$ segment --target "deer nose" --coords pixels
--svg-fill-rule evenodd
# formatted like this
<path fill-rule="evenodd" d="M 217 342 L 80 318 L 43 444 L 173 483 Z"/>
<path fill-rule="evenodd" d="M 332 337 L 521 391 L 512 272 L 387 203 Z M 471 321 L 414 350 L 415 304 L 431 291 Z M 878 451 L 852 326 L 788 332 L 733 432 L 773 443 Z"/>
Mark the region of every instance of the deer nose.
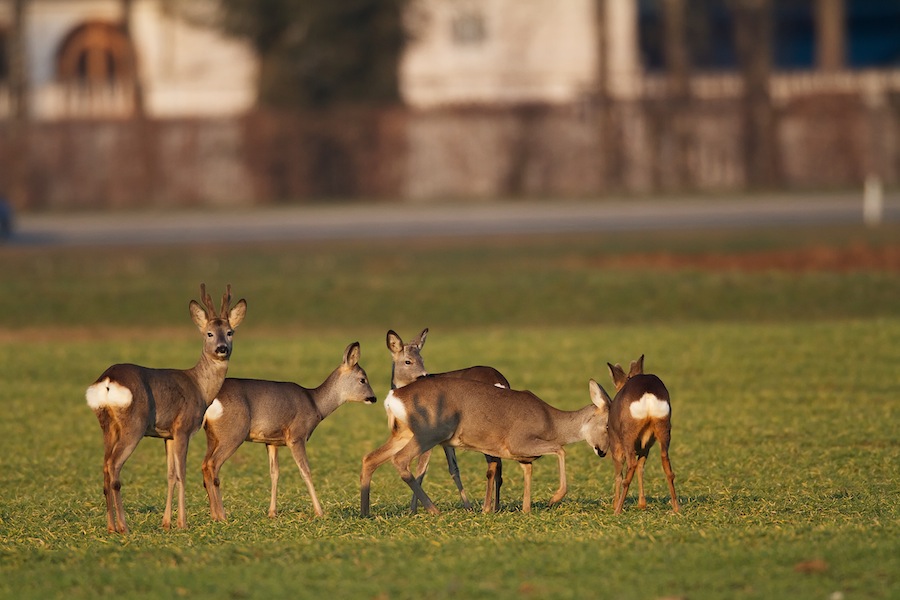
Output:
<path fill-rule="evenodd" d="M 228 346 L 224 344 L 221 344 L 217 346 L 215 351 L 217 355 L 223 355 L 228 356 L 230 352 Z"/>
<path fill-rule="evenodd" d="M 597 453 L 598 457 L 603 458 L 608 454 L 599 447 L 594 448 L 596 455 Z"/>
<path fill-rule="evenodd" d="M 365 403 L 368 404 L 373 404 L 377 403 L 377 398 L 373 396 L 366 398 Z"/>

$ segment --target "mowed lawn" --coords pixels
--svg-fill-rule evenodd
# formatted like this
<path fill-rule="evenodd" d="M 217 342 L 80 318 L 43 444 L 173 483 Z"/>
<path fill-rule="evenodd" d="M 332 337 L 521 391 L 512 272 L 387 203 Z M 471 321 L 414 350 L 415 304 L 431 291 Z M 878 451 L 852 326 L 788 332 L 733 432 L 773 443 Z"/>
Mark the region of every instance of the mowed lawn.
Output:
<path fill-rule="evenodd" d="M 900 597 L 900 226 L 880 227 L 626 234 L 596 236 L 388 241 L 349 243 L 101 249 L 0 247 L 0 594 L 9 598 L 178 598 L 805 598 L 829 600 Z M 389 463 L 375 473 L 371 519 L 358 517 L 360 459 L 388 437 L 382 402 L 389 388 L 390 364 L 384 334 L 392 327 L 406 340 L 430 328 L 423 355 L 432 372 L 488 363 L 556 407 L 573 410 L 587 404 L 590 377 L 612 390 L 606 364 L 646 357 L 644 366 L 668 384 L 673 406 L 672 458 L 682 513 L 672 513 L 656 447 L 647 464 L 648 509 L 637 510 L 635 485 L 622 515 L 612 515 L 613 467 L 580 442 L 567 448 L 568 495 L 558 507 L 547 506 L 559 477 L 554 457 L 534 463 L 533 513 L 522 514 L 522 470 L 513 462 L 504 463 L 503 511 L 489 515 L 463 510 L 438 449 L 424 486 L 443 513 L 408 515 L 410 492 Z M 357 340 L 379 404 L 342 406 L 317 429 L 308 445 L 313 478 L 327 516 L 317 519 L 289 452 L 282 450 L 278 518 L 267 519 L 269 480 L 264 446 L 246 443 L 221 470 L 227 523 L 211 523 L 199 468 L 207 442 L 202 431 L 193 438 L 189 455 L 187 496 L 189 529 L 164 531 L 165 457 L 161 440 L 146 438 L 123 469 L 123 495 L 131 533 L 123 537 L 106 532 L 102 486 L 102 439 L 96 419 L 84 401 L 84 391 L 110 363 L 130 362 L 157 367 L 190 368 L 199 357 L 201 339 L 186 310 L 204 280 L 218 298 L 226 282 L 249 303 L 247 317 L 236 333 L 230 375 L 295 381 L 314 388 L 339 364 L 346 344 Z M 460 466 L 470 498 L 484 494 L 484 457 L 460 452 Z"/>

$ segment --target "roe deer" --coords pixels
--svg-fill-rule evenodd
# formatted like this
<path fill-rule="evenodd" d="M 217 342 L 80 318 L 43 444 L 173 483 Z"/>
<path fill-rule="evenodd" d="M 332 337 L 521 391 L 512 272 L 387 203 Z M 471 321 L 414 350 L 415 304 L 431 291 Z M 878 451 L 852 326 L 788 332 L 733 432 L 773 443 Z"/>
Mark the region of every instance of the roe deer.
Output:
<path fill-rule="evenodd" d="M 607 364 L 617 392 L 609 410 L 609 431 L 610 451 L 615 473 L 614 514 L 621 514 L 631 480 L 637 471 L 639 490 L 638 508 L 646 508 L 643 480 L 644 466 L 651 447 L 655 441 L 659 441 L 662 466 L 666 477 L 674 512 L 680 512 L 674 484 L 675 477 L 668 454 L 671 430 L 671 408 L 669 392 L 657 375 L 643 373 L 643 355 L 636 361 L 632 361 L 628 373 L 618 364 Z M 623 481 L 623 462 L 628 467 Z"/>
<path fill-rule="evenodd" d="M 319 423 L 345 402 L 375 403 L 376 399 L 365 372 L 359 364 L 360 347 L 358 342 L 354 342 L 345 349 L 341 363 L 318 388 L 308 389 L 295 383 L 247 379 L 228 378 L 207 411 L 204 423 L 208 445 L 202 468 L 204 483 L 209 497 L 211 517 L 215 520 L 225 520 L 219 475 L 220 468 L 245 440 L 266 444 L 268 454 L 271 488 L 268 517 L 276 517 L 276 499 L 279 470 L 277 454 L 278 446 L 288 446 L 309 492 L 316 516 L 324 514 L 313 485 L 306 453 L 306 443 Z"/>
<path fill-rule="evenodd" d="M 131 364 L 117 364 L 110 367 L 86 390 L 86 400 L 97 416 L 104 437 L 104 492 L 106 499 L 107 526 L 110 532 L 127 533 L 127 528 L 121 492 L 120 472 L 124 464 L 144 436 L 163 438 L 165 442 L 168 486 L 162 526 L 167 529 L 171 527 L 173 487 L 178 486 L 178 528 L 187 527 L 184 485 L 189 439 L 200 428 L 205 411 L 224 381 L 231 353 L 234 329 L 242 322 L 246 312 L 246 301 L 242 299 L 231 308 L 231 286 L 227 286 L 218 315 L 204 284 L 200 284 L 201 298 L 205 307 L 192 300 L 189 307 L 193 321 L 204 336 L 204 345 L 199 361 L 193 368 L 186 370 L 148 368 Z"/>
<path fill-rule="evenodd" d="M 512 390 L 469 380 L 449 378 L 424 378 L 389 393 L 385 401 L 385 408 L 393 422 L 390 437 L 384 445 L 364 457 L 361 472 L 361 516 L 368 516 L 371 479 L 374 472 L 379 466 L 390 460 L 425 508 L 434 515 L 439 512 L 408 468 L 412 460 L 438 444 L 474 450 L 502 458 L 516 460 L 522 465 L 524 473 L 523 513 L 531 510 L 531 463 L 541 455 L 554 454 L 558 457 L 560 486 L 549 503 L 554 504 L 560 501 L 567 492 L 564 445 L 583 439 L 603 458 L 608 449 L 607 420 L 610 403 L 608 395 L 598 386 L 591 388 L 592 404 L 575 411 L 561 411 L 547 404 L 530 392 Z"/>
<path fill-rule="evenodd" d="M 424 376 L 457 378 L 479 381 L 500 387 L 510 388 L 508 380 L 497 370 L 488 366 L 475 366 L 443 373 L 430 374 L 426 371 L 421 353 L 428 331 L 427 327 L 415 338 L 406 344 L 393 330 L 388 330 L 386 342 L 392 356 L 392 372 L 391 389 L 400 388 Z M 502 485 L 502 462 L 498 457 L 485 455 L 488 467 L 486 477 L 486 491 L 483 506 L 483 513 L 500 510 L 500 489 Z M 455 452 L 452 447 L 443 446 L 449 471 L 456 485 L 465 508 L 470 510 L 471 506 L 462 483 Z M 416 477 L 421 487 L 429 463 L 431 450 L 420 455 L 417 467 Z M 418 501 L 414 494 L 410 506 L 412 514 L 416 512 Z"/>

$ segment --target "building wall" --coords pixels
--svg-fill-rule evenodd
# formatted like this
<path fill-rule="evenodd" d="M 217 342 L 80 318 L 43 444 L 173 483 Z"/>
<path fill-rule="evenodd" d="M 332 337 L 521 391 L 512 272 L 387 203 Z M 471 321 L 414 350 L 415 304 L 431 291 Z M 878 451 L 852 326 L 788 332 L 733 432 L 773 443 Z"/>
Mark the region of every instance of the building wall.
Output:
<path fill-rule="evenodd" d="M 32 122 L 25 147 L 11 145 L 9 122 L 0 122 L 0 164 L 7 164 L 14 153 L 27 154 L 27 201 L 19 206 L 22 210 L 242 206 L 352 198 L 381 198 L 422 203 L 466 198 L 477 201 L 508 197 L 593 198 L 611 194 L 700 191 L 724 192 L 746 190 L 745 128 L 740 100 L 716 99 L 691 102 L 674 120 L 664 100 L 615 105 L 604 119 L 598 109 L 584 106 L 530 105 L 513 110 L 495 107 L 444 108 L 425 111 L 341 111 L 312 115 L 253 113 L 239 118 L 87 121 L 82 119 Z M 854 94 L 814 95 L 787 100 L 777 108 L 777 166 L 782 189 L 859 188 L 867 176 L 877 173 L 888 186 L 900 183 L 900 93 L 888 93 L 877 106 Z M 677 173 L 678 152 L 685 152 L 686 173 Z M 9 173 L 0 168 L 0 189 L 7 189 Z"/>
<path fill-rule="evenodd" d="M 257 68 L 255 56 L 246 44 L 223 36 L 212 25 L 214 3 L 209 0 L 171 3 L 171 11 L 159 0 L 134 0 L 132 35 L 148 116 L 161 118 L 230 116 L 242 114 L 254 106 Z M 134 108 L 131 90 L 112 85 L 99 89 L 84 90 L 62 83 L 57 76 L 58 55 L 66 37 L 79 26 L 91 22 L 117 24 L 122 22 L 121 3 L 117 0 L 31 0 L 26 17 L 26 46 L 32 117 L 39 120 L 78 117 L 128 117 Z M 0 14 L 0 19 L 8 23 L 11 18 L 8 10 Z"/>
<path fill-rule="evenodd" d="M 405 55 L 401 68 L 402 95 L 408 104 L 417 108 L 457 104 L 539 102 L 560 103 L 571 102 L 592 91 L 596 76 L 596 38 L 593 0 L 530 0 L 526 3 L 519 0 L 420 0 L 413 5 L 410 21 L 414 26 L 414 40 Z"/>

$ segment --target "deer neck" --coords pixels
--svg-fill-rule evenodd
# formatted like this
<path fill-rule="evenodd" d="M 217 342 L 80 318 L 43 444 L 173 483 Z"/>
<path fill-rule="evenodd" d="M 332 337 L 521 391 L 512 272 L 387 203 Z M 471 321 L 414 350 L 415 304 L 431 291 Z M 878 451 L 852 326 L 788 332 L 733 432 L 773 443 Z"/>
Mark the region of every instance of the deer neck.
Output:
<path fill-rule="evenodd" d="M 338 391 L 338 371 L 335 371 L 318 387 L 311 391 L 310 395 L 313 403 L 320 418 L 324 419 L 336 410 L 343 402 Z"/>
<path fill-rule="evenodd" d="M 218 393 L 226 377 L 228 368 L 229 361 L 217 359 L 203 352 L 196 366 L 189 370 L 188 373 L 195 381 L 201 393 L 206 404 L 209 405 Z"/>
<path fill-rule="evenodd" d="M 562 445 L 570 444 L 585 439 L 584 428 L 590 420 L 594 413 L 595 409 L 594 404 L 591 404 L 581 409 L 574 411 L 559 411 L 556 421 L 556 429 Z"/>

